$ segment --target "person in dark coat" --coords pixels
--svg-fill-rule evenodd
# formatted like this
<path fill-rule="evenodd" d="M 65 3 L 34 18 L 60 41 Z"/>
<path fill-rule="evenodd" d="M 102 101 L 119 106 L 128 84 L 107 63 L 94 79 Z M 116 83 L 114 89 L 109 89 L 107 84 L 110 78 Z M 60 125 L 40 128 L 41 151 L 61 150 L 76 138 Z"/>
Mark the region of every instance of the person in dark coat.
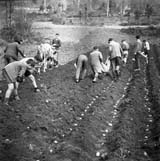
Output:
<path fill-rule="evenodd" d="M 81 80 L 79 79 L 84 79 L 86 75 L 87 71 L 88 61 L 88 57 L 86 55 L 82 54 L 80 55 L 79 55 L 77 59 L 75 64 L 74 64 L 76 68 L 76 83 L 77 83 Z"/>
<path fill-rule="evenodd" d="M 18 60 L 19 52 L 21 56 L 24 57 L 26 56 L 24 54 L 20 47 L 21 41 L 17 38 L 15 38 L 15 41 L 11 43 L 8 43 L 4 51 L 4 55 L 5 65 L 6 65 L 14 61 L 18 61 Z"/>

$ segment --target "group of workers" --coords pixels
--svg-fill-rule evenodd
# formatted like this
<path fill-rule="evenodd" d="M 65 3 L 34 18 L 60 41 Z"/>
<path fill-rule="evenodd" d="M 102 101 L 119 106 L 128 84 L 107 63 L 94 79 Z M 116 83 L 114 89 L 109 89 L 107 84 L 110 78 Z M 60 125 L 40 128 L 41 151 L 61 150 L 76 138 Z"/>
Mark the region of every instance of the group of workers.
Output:
<path fill-rule="evenodd" d="M 102 53 L 97 46 L 93 46 L 93 51 L 88 56 L 84 54 L 80 54 L 76 60 L 75 65 L 76 70 L 75 79 L 76 83 L 80 83 L 80 80 L 84 79 L 87 73 L 89 61 L 90 58 L 90 65 L 94 75 L 92 82 L 96 83 L 101 74 L 110 75 L 112 79 L 116 81 L 119 79 L 121 72 L 121 67 L 122 63 L 125 66 L 127 62 L 130 47 L 128 42 L 126 40 L 122 40 L 121 43 L 116 42 L 113 38 L 108 38 L 108 53 L 106 61 L 104 61 Z M 15 42 L 8 44 L 5 49 L 4 52 L 5 67 L 3 69 L 3 75 L 8 84 L 8 88 L 5 94 L 4 100 L 4 104 L 7 105 L 9 104 L 9 100 L 13 91 L 16 100 L 20 100 L 18 93 L 18 89 L 19 83 L 23 82 L 24 77 L 28 77 L 32 82 L 35 92 L 40 91 L 37 85 L 36 80 L 33 74 L 36 70 L 35 67 L 39 60 L 34 57 L 26 57 L 23 52 L 20 48 L 21 40 L 15 39 Z M 140 66 L 139 55 L 141 55 L 146 58 L 149 52 L 150 48 L 148 41 L 144 40 L 143 43 L 140 39 L 140 36 L 136 36 L 137 42 L 136 40 L 135 54 L 135 58 L 136 70 L 140 70 Z M 61 41 L 59 38 L 59 34 L 56 34 L 56 37 L 51 43 L 56 49 L 59 56 L 59 49 L 61 46 Z M 23 58 L 20 61 L 18 58 L 18 53 L 20 53 Z M 59 63 L 57 58 L 55 61 L 55 66 L 58 67 Z"/>
<path fill-rule="evenodd" d="M 14 97 L 16 100 L 20 100 L 20 98 L 18 94 L 18 90 L 19 84 L 23 82 L 25 78 L 27 78 L 28 77 L 31 81 L 33 85 L 34 89 L 35 92 L 39 92 L 40 90 L 37 85 L 36 80 L 33 74 L 35 71 L 36 73 L 36 65 L 40 63 L 43 60 L 39 60 L 37 57 L 37 55 L 33 57 L 26 57 L 26 56 L 22 50 L 20 45 L 22 42 L 22 40 L 18 37 L 17 36 L 14 40 L 14 42 L 10 43 L 7 44 L 4 50 L 4 55 L 3 57 L 5 66 L 4 67 L 2 70 L 2 73 L 4 78 L 7 82 L 8 86 L 8 88 L 5 94 L 4 101 L 3 101 L 5 105 L 9 105 L 9 100 L 11 96 L 11 95 L 14 91 Z M 59 49 L 61 45 L 61 42 L 59 38 L 59 34 L 57 32 L 55 36 L 51 43 L 54 48 L 55 48 L 56 52 L 56 59 L 54 59 L 55 67 L 58 67 L 59 64 L 58 59 Z M 19 53 L 22 57 L 23 58 L 19 60 Z"/>
<path fill-rule="evenodd" d="M 94 74 L 94 76 L 92 81 L 94 84 L 102 73 L 103 75 L 103 73 L 108 75 L 108 74 L 115 80 L 117 80 L 118 79 L 120 75 L 120 71 L 121 59 L 123 59 L 123 64 L 126 65 L 127 61 L 129 48 L 129 44 L 125 41 L 127 40 L 122 40 L 121 44 L 117 42 L 111 38 L 110 37 L 108 41 L 109 49 L 109 54 L 105 62 L 103 62 L 103 55 L 100 51 L 98 47 L 96 46 L 93 47 L 93 51 L 89 54 L 90 64 L 92 70 Z M 79 55 L 76 62 L 76 80 L 77 84 L 82 78 L 83 80 L 87 72 L 88 61 L 88 57 L 85 55 Z M 110 67 L 111 65 L 111 69 Z"/>
<path fill-rule="evenodd" d="M 87 72 L 88 61 L 90 58 L 90 65 L 92 70 L 94 74 L 93 80 L 92 81 L 93 83 L 97 82 L 98 77 L 102 74 L 109 74 L 114 81 L 116 81 L 119 79 L 121 72 L 121 68 L 120 70 L 121 65 L 126 66 L 127 61 L 130 48 L 130 47 L 129 43 L 125 40 L 122 40 L 121 43 L 117 42 L 111 38 L 109 38 L 108 43 L 108 48 L 109 50 L 106 61 L 104 63 L 103 60 L 103 56 L 98 47 L 96 46 L 94 47 L 92 52 L 89 54 L 89 58 L 85 55 L 79 55 L 77 59 L 75 64 L 76 70 L 76 81 L 77 83 L 85 77 Z M 150 48 L 149 42 L 146 40 L 141 41 L 139 35 L 137 35 L 136 38 L 136 42 L 134 52 L 134 57 L 135 71 L 141 70 L 140 69 L 140 55 L 146 58 L 146 62 L 148 63 L 148 56 Z"/>

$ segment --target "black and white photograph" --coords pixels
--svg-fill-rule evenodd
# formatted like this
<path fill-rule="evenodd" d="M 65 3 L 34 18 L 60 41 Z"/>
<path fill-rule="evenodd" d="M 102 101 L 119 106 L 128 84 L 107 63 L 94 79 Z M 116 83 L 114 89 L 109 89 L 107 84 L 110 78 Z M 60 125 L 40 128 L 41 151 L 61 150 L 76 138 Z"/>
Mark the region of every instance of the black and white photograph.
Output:
<path fill-rule="evenodd" d="M 160 0 L 0 0 L 0 161 L 160 161 Z"/>

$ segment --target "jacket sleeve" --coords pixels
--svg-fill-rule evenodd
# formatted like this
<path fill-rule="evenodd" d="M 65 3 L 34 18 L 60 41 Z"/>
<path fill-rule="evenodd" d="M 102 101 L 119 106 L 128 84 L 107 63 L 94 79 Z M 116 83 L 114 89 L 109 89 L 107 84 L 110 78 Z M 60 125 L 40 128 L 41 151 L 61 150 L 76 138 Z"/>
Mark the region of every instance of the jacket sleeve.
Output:
<path fill-rule="evenodd" d="M 19 76 L 22 77 L 26 71 L 27 67 L 25 64 L 22 64 L 21 67 L 21 69 L 19 73 Z"/>
<path fill-rule="evenodd" d="M 100 51 L 99 56 L 100 62 L 103 62 L 103 56 L 101 52 Z"/>
<path fill-rule="evenodd" d="M 20 48 L 20 45 L 17 44 L 17 49 L 19 53 L 20 53 L 22 57 L 26 57 L 25 56 L 23 52 Z"/>

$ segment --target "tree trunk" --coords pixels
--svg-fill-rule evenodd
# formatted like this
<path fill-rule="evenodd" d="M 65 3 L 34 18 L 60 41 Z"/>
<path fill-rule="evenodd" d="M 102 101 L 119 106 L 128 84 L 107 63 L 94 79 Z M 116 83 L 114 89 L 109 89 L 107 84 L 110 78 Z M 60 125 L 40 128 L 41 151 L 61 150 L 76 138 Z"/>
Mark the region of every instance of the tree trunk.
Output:
<path fill-rule="evenodd" d="M 43 0 L 44 11 L 46 11 L 46 0 Z"/>
<path fill-rule="evenodd" d="M 8 1 L 5 1 L 6 13 L 6 26 L 8 27 L 9 26 L 8 21 Z"/>
<path fill-rule="evenodd" d="M 80 8 L 80 2 L 82 1 L 78 0 L 77 1 L 78 11 Z"/>
<path fill-rule="evenodd" d="M 10 3 L 9 6 L 9 27 L 11 27 L 12 15 L 12 1 L 10 0 L 9 3 Z"/>
<path fill-rule="evenodd" d="M 92 4 L 92 0 L 88 0 L 89 8 L 90 11 L 94 10 L 93 9 Z"/>
<path fill-rule="evenodd" d="M 109 15 L 110 9 L 109 5 L 110 7 L 110 0 L 107 0 L 107 18 Z"/>

